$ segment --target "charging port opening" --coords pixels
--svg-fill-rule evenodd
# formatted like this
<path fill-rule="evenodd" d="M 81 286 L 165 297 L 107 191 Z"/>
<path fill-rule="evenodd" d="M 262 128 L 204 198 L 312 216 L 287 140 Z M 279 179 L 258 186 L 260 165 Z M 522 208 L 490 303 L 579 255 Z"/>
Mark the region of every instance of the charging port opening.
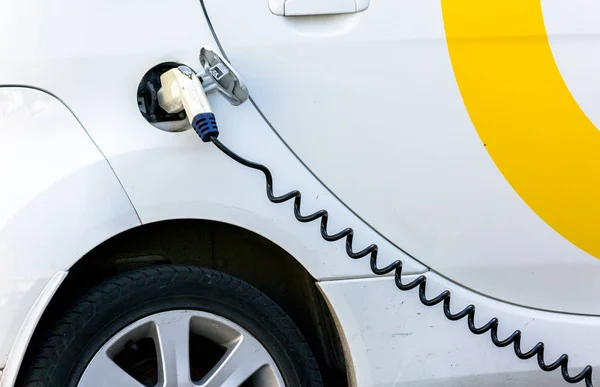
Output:
<path fill-rule="evenodd" d="M 153 67 L 144 75 L 138 86 L 137 95 L 137 100 L 138 106 L 143 117 L 151 124 L 157 128 L 167 131 L 172 132 L 187 130 L 191 127 L 186 115 L 185 110 L 172 114 L 168 113 L 159 106 L 157 94 L 161 86 L 160 76 L 167 71 L 182 64 L 174 62 L 164 62 Z"/>

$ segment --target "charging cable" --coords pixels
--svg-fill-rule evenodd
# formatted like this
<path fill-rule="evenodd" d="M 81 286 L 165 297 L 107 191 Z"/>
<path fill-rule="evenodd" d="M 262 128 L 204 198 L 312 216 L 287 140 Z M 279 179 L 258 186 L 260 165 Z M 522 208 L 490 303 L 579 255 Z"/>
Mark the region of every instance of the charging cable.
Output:
<path fill-rule="evenodd" d="M 431 299 L 426 297 L 426 275 L 421 275 L 409 283 L 402 283 L 402 261 L 398 260 L 382 268 L 377 265 L 378 248 L 375 243 L 357 252 L 353 251 L 353 240 L 354 232 L 352 228 L 346 228 L 336 234 L 329 234 L 327 227 L 329 214 L 326 210 L 321 210 L 309 215 L 301 215 L 301 193 L 295 190 L 279 196 L 274 195 L 272 174 L 266 166 L 247 160 L 230 149 L 217 138 L 219 133 L 216 121 L 200 79 L 189 67 L 179 66 L 164 73 L 160 76 L 162 86 L 158 93 L 158 103 L 166 112 L 173 113 L 185 110 L 192 127 L 204 142 L 211 142 L 221 151 L 235 161 L 245 166 L 262 172 L 266 180 L 266 194 L 272 203 L 282 203 L 294 198 L 294 215 L 299 222 L 310 222 L 321 218 L 320 232 L 323 239 L 330 242 L 346 238 L 346 254 L 354 260 L 370 255 L 370 266 L 373 274 L 382 275 L 395 271 L 395 284 L 401 291 L 407 291 L 418 287 L 420 302 L 426 306 L 433 306 L 443 302 L 443 312 L 448 320 L 457 321 L 466 317 L 469 330 L 474 334 L 479 335 L 489 331 L 493 343 L 498 347 L 505 347 L 512 344 L 516 356 L 521 359 L 528 359 L 536 356 L 539 367 L 545 371 L 552 371 L 560 367 L 564 380 L 569 383 L 577 383 L 585 379 L 585 387 L 593 387 L 592 378 L 592 367 L 588 364 L 577 375 L 571 376 L 568 370 L 568 354 L 563 354 L 550 364 L 546 363 L 544 355 L 545 347 L 543 342 L 539 342 L 528 351 L 523 352 L 521 348 L 521 331 L 516 330 L 503 341 L 498 338 L 499 319 L 495 317 L 480 327 L 475 326 L 475 306 L 470 304 L 458 313 L 452 313 L 450 309 L 451 292 L 447 289 Z M 221 75 L 225 66 L 233 72 L 228 63 L 219 57 L 213 68 L 219 67 Z M 218 55 L 211 51 L 211 55 Z"/>

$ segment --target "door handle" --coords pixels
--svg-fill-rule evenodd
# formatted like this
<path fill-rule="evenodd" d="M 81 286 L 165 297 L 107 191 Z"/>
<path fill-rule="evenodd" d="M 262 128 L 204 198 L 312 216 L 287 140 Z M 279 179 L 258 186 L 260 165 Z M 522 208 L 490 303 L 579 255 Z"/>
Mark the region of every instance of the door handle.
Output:
<path fill-rule="evenodd" d="M 298 16 L 321 15 L 333 14 L 356 13 L 366 10 L 369 6 L 371 0 L 268 0 L 270 11 L 276 15 L 283 16 Z"/>

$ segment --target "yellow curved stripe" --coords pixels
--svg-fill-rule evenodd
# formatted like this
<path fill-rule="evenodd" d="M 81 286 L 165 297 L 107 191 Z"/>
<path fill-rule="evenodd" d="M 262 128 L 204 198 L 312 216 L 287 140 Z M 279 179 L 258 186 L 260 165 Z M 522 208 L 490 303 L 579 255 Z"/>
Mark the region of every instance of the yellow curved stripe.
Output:
<path fill-rule="evenodd" d="M 483 143 L 499 169 L 514 189 L 537 215 L 570 242 L 596 257 L 600 257 L 600 133 L 579 107 L 564 82 L 553 58 L 544 25 L 540 0 L 442 0 L 443 16 L 449 53 L 457 82 L 469 115 Z"/>

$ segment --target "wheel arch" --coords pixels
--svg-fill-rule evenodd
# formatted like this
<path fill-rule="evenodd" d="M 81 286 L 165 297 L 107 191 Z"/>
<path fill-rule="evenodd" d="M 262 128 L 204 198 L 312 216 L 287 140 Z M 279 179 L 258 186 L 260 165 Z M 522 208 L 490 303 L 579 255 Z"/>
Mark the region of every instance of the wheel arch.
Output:
<path fill-rule="evenodd" d="M 237 277 L 253 285 L 273 299 L 294 321 L 306 338 L 317 359 L 325 381 L 330 380 L 338 384 L 346 382 L 347 369 L 341 344 L 342 334 L 336 327 L 332 311 L 315 284 L 315 279 L 299 261 L 277 244 L 257 233 L 233 224 L 210 220 L 190 219 L 173 219 L 154 222 L 135 227 L 114 236 L 91 250 L 75 263 L 45 309 L 33 333 L 21 365 L 22 370 L 59 313 L 64 310 L 81 294 L 106 278 L 123 271 L 154 264 L 181 263 L 216 269 Z"/>

